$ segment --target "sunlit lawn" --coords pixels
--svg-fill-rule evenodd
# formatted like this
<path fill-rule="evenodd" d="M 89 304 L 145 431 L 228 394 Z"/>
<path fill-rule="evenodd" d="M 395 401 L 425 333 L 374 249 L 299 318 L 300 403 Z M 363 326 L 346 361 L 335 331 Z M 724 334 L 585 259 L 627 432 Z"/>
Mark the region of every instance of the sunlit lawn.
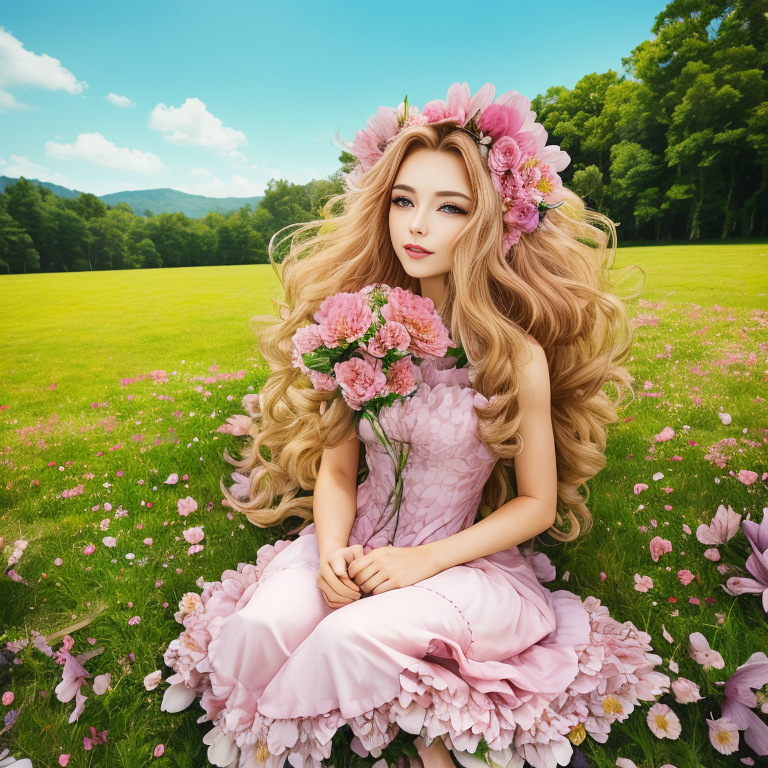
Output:
<path fill-rule="evenodd" d="M 37 766 L 57 766 L 59 754 L 71 754 L 69 766 L 207 766 L 199 706 L 174 715 L 159 711 L 165 684 L 147 692 L 143 677 L 164 667 L 161 653 L 182 628 L 172 617 L 182 595 L 243 561 L 253 561 L 260 545 L 285 535 L 278 529 L 260 530 L 222 506 L 219 479 L 231 484 L 224 448 L 235 454 L 243 439 L 215 431 L 229 416 L 242 412 L 241 396 L 260 388 L 266 374 L 248 318 L 274 312 L 270 300 L 282 291 L 270 266 L 6 276 L 0 278 L 0 454 L 0 532 L 5 570 L 17 539 L 29 542 L 17 563 L 0 580 L 0 688 L 15 697 L 0 709 L 7 726 L 0 743 Z M 722 550 L 720 563 L 705 559 L 695 530 L 723 504 L 759 522 L 765 505 L 768 438 L 766 367 L 768 353 L 768 244 L 639 248 L 620 251 L 615 265 L 640 264 L 649 276 L 644 294 L 628 303 L 638 325 L 631 369 L 636 395 L 609 430 L 606 468 L 591 482 L 589 506 L 596 523 L 591 533 L 573 545 L 542 546 L 557 567 L 558 579 L 547 586 L 599 597 L 615 617 L 648 631 L 668 675 L 670 658 L 679 665 L 679 675 L 697 682 L 705 699 L 693 704 L 677 704 L 670 693 L 660 698 L 681 717 L 682 738 L 659 740 L 645 726 L 646 703 L 613 729 L 605 746 L 588 739 L 580 746 L 589 764 L 607 768 L 621 755 L 646 768 L 731 765 L 754 753 L 742 741 L 739 752 L 723 757 L 711 747 L 704 718 L 720 716 L 721 683 L 755 651 L 768 651 L 766 617 L 758 595 L 729 596 L 719 587 L 731 575 L 743 575 L 749 546 L 741 529 Z M 33 631 L 44 634 L 55 651 L 66 633 L 74 638 L 73 653 L 104 649 L 84 664 L 90 675 L 111 674 L 110 688 L 100 697 L 83 685 L 88 700 L 77 722 L 67 723 L 76 701 L 62 703 L 54 694 L 63 669 L 32 645 Z M 700 630 L 725 659 L 725 668 L 705 670 L 688 655 L 688 634 Z M 203 551 L 189 556 L 183 529 L 203 525 Z M 648 543 L 656 534 L 672 542 L 673 551 L 653 562 Z M 107 743 L 83 749 L 91 728 L 108 732 Z M 634 590 L 634 574 L 651 576 L 655 586 L 646 594 Z M 191 495 L 198 509 L 184 518 L 177 510 L 177 501 Z M 704 458 L 718 442 L 725 466 Z M 676 574 L 687 568 L 698 578 L 684 587 Z M 670 441 L 655 441 L 666 426 L 675 431 Z M 738 478 L 741 471 L 758 473 L 749 486 Z M 174 472 L 182 479 L 172 486 L 163 482 Z M 726 426 L 718 415 L 721 410 L 732 418 Z M 662 638 L 662 623 L 674 641 Z M 636 496 L 636 483 L 649 485 Z M 152 757 L 160 743 L 165 754 Z"/>

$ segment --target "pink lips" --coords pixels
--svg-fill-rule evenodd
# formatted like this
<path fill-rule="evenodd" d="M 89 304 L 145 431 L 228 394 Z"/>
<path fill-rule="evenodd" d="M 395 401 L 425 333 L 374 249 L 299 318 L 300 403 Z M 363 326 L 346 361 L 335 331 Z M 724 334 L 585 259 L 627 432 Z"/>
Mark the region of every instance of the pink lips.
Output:
<path fill-rule="evenodd" d="M 404 248 L 410 257 L 416 259 L 421 259 L 431 255 L 432 252 L 420 249 L 420 247 L 413 244 L 406 244 Z"/>

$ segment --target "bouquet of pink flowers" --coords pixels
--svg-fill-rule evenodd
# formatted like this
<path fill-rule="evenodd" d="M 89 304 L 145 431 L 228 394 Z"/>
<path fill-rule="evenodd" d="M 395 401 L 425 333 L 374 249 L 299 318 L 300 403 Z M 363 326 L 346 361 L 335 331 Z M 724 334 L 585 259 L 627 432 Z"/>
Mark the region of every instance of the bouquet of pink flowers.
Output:
<path fill-rule="evenodd" d="M 393 462 L 396 482 L 386 506 L 394 499 L 393 509 L 384 525 L 394 516 L 398 516 L 402 495 L 402 471 L 406 465 L 410 444 L 392 439 L 385 434 L 378 417 L 381 408 L 413 395 L 419 387 L 412 368 L 424 356 L 439 357 L 456 356 L 458 368 L 467 362 L 463 350 L 452 341 L 431 299 L 420 297 L 406 289 L 374 283 L 355 293 L 340 292 L 325 299 L 314 316 L 315 322 L 298 329 L 293 337 L 293 364 L 309 377 L 315 389 L 340 393 L 349 406 L 367 420 Z"/>

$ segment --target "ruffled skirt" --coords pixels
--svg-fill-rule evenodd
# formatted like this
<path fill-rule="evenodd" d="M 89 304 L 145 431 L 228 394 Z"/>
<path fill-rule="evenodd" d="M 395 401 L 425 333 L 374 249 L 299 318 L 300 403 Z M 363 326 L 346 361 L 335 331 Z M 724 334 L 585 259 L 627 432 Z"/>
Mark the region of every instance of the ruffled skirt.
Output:
<path fill-rule="evenodd" d="M 169 644 L 163 659 L 174 671 L 162 705 L 166 711 L 180 711 L 198 698 L 214 728 L 204 737 L 210 762 L 219 766 L 283 768 L 286 760 L 294 768 L 320 768 L 320 761 L 330 758 L 333 734 L 347 724 L 354 735 L 351 748 L 360 755 L 379 756 L 400 730 L 423 737 L 427 744 L 439 736 L 464 766 L 487 765 L 473 756 L 482 738 L 489 748 L 488 757 L 506 768 L 520 768 L 526 760 L 535 768 L 568 764 L 574 745 L 589 736 L 604 743 L 613 721 L 626 719 L 641 700 L 652 700 L 669 690 L 669 677 L 653 669 L 662 660 L 651 652 L 650 636 L 629 622 L 618 623 L 594 596 L 584 600 L 565 590 L 550 592 L 536 578 L 551 578 L 554 570 L 540 552 L 529 562 L 515 548 L 454 567 L 411 586 L 363 597 L 334 611 L 326 605 L 315 582 L 320 560 L 314 526 L 308 526 L 294 542 L 282 541 L 260 548 L 256 562 L 225 571 L 219 581 L 205 583 L 202 593 L 186 593 L 175 616 L 185 630 Z"/>

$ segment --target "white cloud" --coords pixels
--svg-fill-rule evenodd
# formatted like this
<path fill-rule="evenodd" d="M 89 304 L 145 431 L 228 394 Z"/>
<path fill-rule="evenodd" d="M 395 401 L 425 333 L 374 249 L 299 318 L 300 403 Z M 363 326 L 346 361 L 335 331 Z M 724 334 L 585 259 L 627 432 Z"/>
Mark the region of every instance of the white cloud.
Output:
<path fill-rule="evenodd" d="M 201 167 L 197 167 L 190 171 L 190 175 L 196 177 L 209 177 L 212 175 L 211 171 L 205 168 Z"/>
<path fill-rule="evenodd" d="M 46 54 L 39 55 L 24 49 L 23 43 L 14 37 L 11 33 L 0 27 L 0 111 L 5 112 L 18 109 L 29 109 L 28 105 L 18 102 L 8 89 L 18 87 L 32 87 L 50 90 L 62 90 L 71 94 L 80 94 L 87 85 L 84 81 L 80 81 L 56 59 Z"/>
<path fill-rule="evenodd" d="M 176 184 L 173 188 L 183 192 L 211 197 L 247 197 L 263 195 L 265 188 L 242 176 L 233 175 L 230 181 L 226 182 L 214 177 L 207 181 L 203 181 L 190 184 Z"/>
<path fill-rule="evenodd" d="M 166 134 L 164 137 L 169 143 L 182 146 L 192 146 L 216 150 L 218 155 L 245 158 L 242 154 L 236 151 L 238 146 L 247 144 L 245 133 L 224 126 L 221 120 L 209 113 L 206 106 L 199 98 L 189 98 L 179 107 L 168 107 L 163 103 L 158 104 L 151 112 L 148 124 L 149 128 Z"/>
<path fill-rule="evenodd" d="M 143 152 L 137 149 L 119 148 L 99 133 L 84 133 L 79 135 L 75 143 L 65 144 L 49 141 L 45 142 L 45 151 L 47 156 L 62 160 L 77 160 L 91 164 L 119 170 L 124 170 L 140 173 L 150 173 L 166 169 L 159 157 L 151 152 Z"/>
<path fill-rule="evenodd" d="M 119 96 L 114 93 L 109 93 L 107 97 L 105 97 L 108 101 L 114 105 L 122 108 L 135 107 L 135 103 L 131 101 L 128 97 L 124 96 Z"/>
<path fill-rule="evenodd" d="M 21 156 L 10 154 L 10 162 L 0 157 L 0 174 L 13 178 L 18 178 L 23 176 L 27 179 L 34 179 L 53 183 L 73 189 L 76 188 L 73 182 L 61 173 L 51 173 L 50 169 L 45 166 L 36 163 L 30 160 L 25 156 Z"/>

